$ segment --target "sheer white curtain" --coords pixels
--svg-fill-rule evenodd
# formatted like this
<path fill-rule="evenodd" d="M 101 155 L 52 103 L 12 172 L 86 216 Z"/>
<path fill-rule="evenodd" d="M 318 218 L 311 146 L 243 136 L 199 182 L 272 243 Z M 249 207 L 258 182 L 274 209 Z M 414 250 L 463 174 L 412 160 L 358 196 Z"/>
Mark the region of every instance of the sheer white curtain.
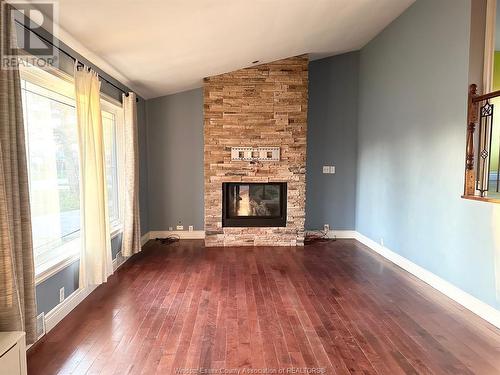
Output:
<path fill-rule="evenodd" d="M 81 222 L 82 233 L 81 238 L 80 277 L 80 287 L 85 287 L 89 285 L 97 285 L 105 282 L 112 272 L 111 248 L 107 197 L 105 159 L 100 100 L 100 83 L 97 73 L 86 69 L 78 69 L 75 64 L 75 88 L 80 156 Z"/>
<path fill-rule="evenodd" d="M 140 223 L 138 190 L 139 190 L 138 146 L 137 112 L 136 97 L 134 93 L 130 92 L 128 96 L 123 95 L 124 125 L 124 151 L 125 155 L 124 218 L 124 224 L 122 242 L 122 254 L 125 256 L 133 255 L 141 250 L 140 237 Z"/>

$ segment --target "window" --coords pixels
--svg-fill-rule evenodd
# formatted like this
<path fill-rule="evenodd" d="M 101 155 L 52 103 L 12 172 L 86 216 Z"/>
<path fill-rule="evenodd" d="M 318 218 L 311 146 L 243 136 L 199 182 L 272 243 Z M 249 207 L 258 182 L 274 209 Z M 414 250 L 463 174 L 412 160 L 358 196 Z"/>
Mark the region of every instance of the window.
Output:
<path fill-rule="evenodd" d="M 79 153 L 74 87 L 72 81 L 36 68 L 24 68 L 21 73 L 21 85 L 26 137 L 28 173 L 29 179 L 35 271 L 38 280 L 78 258 L 80 251 L 80 217 L 81 213 L 80 196 Z M 120 106 L 103 100 L 102 113 L 105 148 L 109 211 L 111 227 L 114 233 L 121 229 L 120 198 L 119 189 L 121 160 L 119 156 L 121 143 L 122 115 Z"/>
<path fill-rule="evenodd" d="M 121 219 L 122 217 L 119 192 L 122 179 L 121 173 L 122 157 L 121 159 L 123 121 L 122 108 L 108 100 L 102 100 L 102 119 L 104 135 L 105 151 L 106 172 L 108 196 L 108 212 L 110 219 L 111 228 L 115 232 L 121 229 Z"/>
<path fill-rule="evenodd" d="M 28 173 L 29 177 L 34 255 L 37 274 L 45 271 L 59 260 L 78 255 L 79 251 L 80 213 L 79 170 L 79 161 L 75 103 L 67 87 L 67 83 L 54 77 L 25 73 L 21 83 L 26 136 Z M 53 91 L 59 83 L 61 90 Z M 42 86 L 42 80 L 48 83 Z"/>

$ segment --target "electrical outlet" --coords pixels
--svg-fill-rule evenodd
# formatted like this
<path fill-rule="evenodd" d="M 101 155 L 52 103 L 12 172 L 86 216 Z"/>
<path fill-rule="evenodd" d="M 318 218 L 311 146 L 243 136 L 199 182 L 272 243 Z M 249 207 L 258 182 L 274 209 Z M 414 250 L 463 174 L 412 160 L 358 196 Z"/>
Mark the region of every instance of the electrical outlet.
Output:
<path fill-rule="evenodd" d="M 329 232 L 330 230 L 330 228 L 329 224 L 324 224 L 324 230 L 325 232 Z"/>
<path fill-rule="evenodd" d="M 382 237 L 380 240 L 380 243 L 383 247 L 384 245 L 384 240 Z"/>
<path fill-rule="evenodd" d="M 62 303 L 64 301 L 65 297 L 65 289 L 63 286 L 61 289 L 60 287 L 59 294 L 59 302 Z"/>
<path fill-rule="evenodd" d="M 323 174 L 335 174 L 335 166 L 323 166 Z"/>
<path fill-rule="evenodd" d="M 173 227 L 169 227 L 169 231 L 173 231 Z"/>
<path fill-rule="evenodd" d="M 194 226 L 192 225 L 191 224 L 188 228 L 188 230 L 192 232 L 193 230 L 194 232 Z"/>
<path fill-rule="evenodd" d="M 184 230 L 184 229 L 183 225 L 177 225 L 176 228 L 176 230 Z"/>

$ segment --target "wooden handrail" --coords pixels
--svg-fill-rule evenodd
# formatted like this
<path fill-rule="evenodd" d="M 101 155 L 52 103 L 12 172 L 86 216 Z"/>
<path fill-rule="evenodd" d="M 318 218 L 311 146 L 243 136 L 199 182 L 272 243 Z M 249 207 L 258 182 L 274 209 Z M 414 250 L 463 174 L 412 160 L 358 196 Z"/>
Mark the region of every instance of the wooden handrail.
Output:
<path fill-rule="evenodd" d="M 481 95 L 477 95 L 472 98 L 472 100 L 475 104 L 476 103 L 493 98 L 498 97 L 500 97 L 500 90 L 498 90 L 485 94 Z"/>

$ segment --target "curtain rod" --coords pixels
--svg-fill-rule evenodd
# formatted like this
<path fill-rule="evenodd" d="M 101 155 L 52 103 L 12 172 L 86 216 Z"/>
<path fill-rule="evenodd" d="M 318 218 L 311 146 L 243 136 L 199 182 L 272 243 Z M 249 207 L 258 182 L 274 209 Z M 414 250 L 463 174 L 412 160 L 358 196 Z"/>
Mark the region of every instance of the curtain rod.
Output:
<path fill-rule="evenodd" d="M 72 55 L 49 40 L 32 29 L 28 26 L 22 23 L 17 20 L 15 20 L 15 22 L 32 33 L 34 34 L 45 42 L 54 47 L 67 56 L 72 59 L 76 63 L 80 66 L 84 67 L 85 65 L 84 63 L 80 61 Z M 129 93 L 124 90 L 113 83 L 104 77 L 100 75 L 99 74 L 99 78 L 104 81 L 108 84 L 112 86 L 116 89 L 125 94 L 125 96 L 129 96 Z M 136 102 L 138 102 L 138 98 L 136 96 Z M 89 64 L 92 65 L 94 64 Z"/>

